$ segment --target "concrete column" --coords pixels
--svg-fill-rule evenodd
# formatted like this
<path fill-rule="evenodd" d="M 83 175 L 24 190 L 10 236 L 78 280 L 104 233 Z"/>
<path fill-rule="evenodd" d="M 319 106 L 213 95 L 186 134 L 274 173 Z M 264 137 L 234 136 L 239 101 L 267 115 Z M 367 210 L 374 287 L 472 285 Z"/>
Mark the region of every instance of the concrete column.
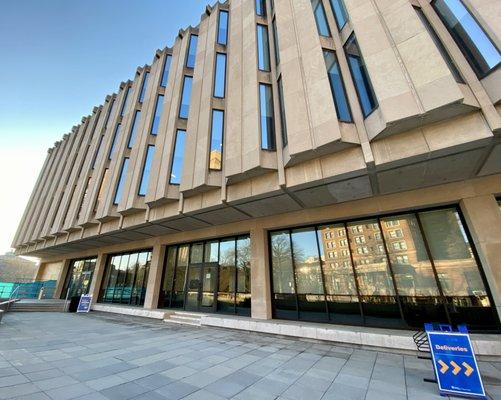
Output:
<path fill-rule="evenodd" d="M 69 268 L 71 261 L 70 259 L 66 259 L 62 260 L 62 266 L 58 277 L 57 280 L 56 288 L 54 294 L 54 298 L 56 299 L 60 298 L 61 294 L 63 290 L 65 281 Z"/>
<path fill-rule="evenodd" d="M 92 304 L 97 303 L 102 282 L 106 266 L 107 255 L 103 253 L 98 253 L 92 280 L 90 287 L 89 292 L 92 296 Z"/>
<path fill-rule="evenodd" d="M 271 297 L 270 276 L 269 253 L 267 234 L 266 230 L 259 226 L 255 226 L 250 230 L 251 246 L 251 314 L 252 318 L 261 319 L 272 319 L 272 314 Z"/>
<path fill-rule="evenodd" d="M 479 256 L 487 280 L 491 291 L 498 314 L 501 319 L 501 265 L 499 260 L 501 259 L 501 213 L 494 195 L 483 195 L 462 200 L 460 205 Z"/>
<path fill-rule="evenodd" d="M 162 277 L 166 246 L 158 244 L 153 247 L 151 262 L 149 271 L 148 280 L 145 299 L 144 308 L 149 309 L 154 309 L 158 308 L 159 295 Z"/>

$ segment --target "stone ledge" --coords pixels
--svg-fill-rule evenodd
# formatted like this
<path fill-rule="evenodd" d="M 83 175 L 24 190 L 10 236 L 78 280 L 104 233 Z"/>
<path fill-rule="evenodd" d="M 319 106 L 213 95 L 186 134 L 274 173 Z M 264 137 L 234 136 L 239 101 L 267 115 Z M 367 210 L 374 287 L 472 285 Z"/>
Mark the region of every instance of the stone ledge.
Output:
<path fill-rule="evenodd" d="M 164 320 L 167 311 L 159 310 L 146 309 L 139 307 L 130 307 L 118 305 L 106 304 L 102 304 L 98 303 L 93 305 L 92 303 L 91 310 L 96 311 L 106 312 L 127 315 L 149 318 Z"/>
<path fill-rule="evenodd" d="M 298 321 L 272 320 L 260 320 L 242 317 L 213 315 L 204 315 L 201 320 L 202 326 L 209 326 L 257 332 L 302 338 L 321 340 L 345 344 L 380 348 L 392 350 L 417 352 L 412 336 L 415 331 L 336 325 L 313 323 Z M 472 334 L 471 338 L 475 353 L 480 356 L 501 357 L 501 335 L 482 335 Z"/>

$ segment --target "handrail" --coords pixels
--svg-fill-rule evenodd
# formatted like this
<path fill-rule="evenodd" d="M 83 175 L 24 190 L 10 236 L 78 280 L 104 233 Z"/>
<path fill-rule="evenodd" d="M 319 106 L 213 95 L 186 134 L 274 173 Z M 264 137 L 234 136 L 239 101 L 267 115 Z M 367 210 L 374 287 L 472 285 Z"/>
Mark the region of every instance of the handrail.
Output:
<path fill-rule="evenodd" d="M 7 311 L 9 311 L 11 303 L 14 298 L 14 294 L 15 294 L 20 291 L 19 290 L 21 286 L 17 286 L 11 293 L 9 297 L 8 303 L 7 306 Z"/>

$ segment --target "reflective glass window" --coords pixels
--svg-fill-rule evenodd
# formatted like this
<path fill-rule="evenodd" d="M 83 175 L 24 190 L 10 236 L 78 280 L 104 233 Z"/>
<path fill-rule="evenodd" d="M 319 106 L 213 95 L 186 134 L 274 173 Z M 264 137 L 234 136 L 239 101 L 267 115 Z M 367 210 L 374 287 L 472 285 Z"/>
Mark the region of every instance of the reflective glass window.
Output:
<path fill-rule="evenodd" d="M 225 98 L 226 72 L 226 54 L 222 53 L 217 53 L 216 58 L 215 68 L 214 85 L 214 89 L 213 96 L 219 98 Z"/>
<path fill-rule="evenodd" d="M 120 115 L 122 118 L 127 111 L 130 100 L 130 93 L 132 89 L 129 85 L 126 90 L 124 99 L 121 110 Z"/>
<path fill-rule="evenodd" d="M 339 67 L 336 55 L 333 51 L 323 50 L 324 57 L 331 88 L 331 91 L 339 120 L 345 122 L 353 122 L 350 109 L 345 90 L 344 84 Z"/>
<path fill-rule="evenodd" d="M 167 54 L 165 58 L 164 63 L 160 85 L 160 86 L 165 87 L 167 86 L 170 70 L 172 59 L 172 55 L 168 54 Z"/>
<path fill-rule="evenodd" d="M 153 135 L 157 135 L 160 123 L 164 102 L 164 95 L 159 94 L 157 97 L 154 116 L 150 132 Z"/>
<path fill-rule="evenodd" d="M 191 101 L 192 82 L 193 78 L 190 76 L 185 76 L 184 79 L 183 83 L 183 87 L 181 101 L 179 112 L 179 118 L 186 119 L 188 118 L 189 114 L 190 101 Z"/>
<path fill-rule="evenodd" d="M 261 138 L 261 148 L 267 150 L 275 150 L 275 135 L 274 114 L 273 103 L 272 86 L 265 84 L 259 84 L 260 108 L 260 116 Z"/>
<path fill-rule="evenodd" d="M 266 0 L 255 0 L 256 14 L 259 16 L 265 17 L 267 13 L 266 12 Z"/>
<path fill-rule="evenodd" d="M 282 143 L 284 147 L 288 144 L 287 127 L 284 99 L 283 89 L 282 78 L 280 77 L 277 84 L 278 84 L 279 106 L 280 106 L 281 126 Z"/>
<path fill-rule="evenodd" d="M 476 73 L 480 78 L 484 77 L 501 63 L 501 54 L 499 50 L 474 17 L 465 5 L 461 0 L 436 0 L 431 3 L 435 10 L 463 53 L 466 58 Z"/>
<path fill-rule="evenodd" d="M 295 293 L 294 275 L 292 261 L 292 253 L 289 233 L 285 231 L 281 232 L 275 232 L 271 234 L 271 251 L 273 270 L 272 268 L 273 276 L 273 287 L 274 293 L 287 293 L 291 294 Z"/>
<path fill-rule="evenodd" d="M 150 73 L 147 70 L 144 75 L 139 98 L 139 102 L 142 103 L 143 103 L 146 91 L 147 91 L 148 84 L 149 78 Z"/>
<path fill-rule="evenodd" d="M 108 113 L 106 117 L 105 124 L 105 130 L 108 126 L 108 122 L 109 124 L 110 119 L 113 120 L 115 107 L 116 107 L 116 101 L 114 97 L 111 101 L 111 104 L 108 110 Z"/>
<path fill-rule="evenodd" d="M 104 171 L 103 175 L 96 200 L 94 207 L 94 213 L 96 213 L 100 205 L 104 199 L 105 192 L 108 188 L 109 170 L 107 167 Z"/>
<path fill-rule="evenodd" d="M 350 69 L 357 92 L 359 100 L 364 116 L 367 117 L 377 106 L 377 102 L 376 97 L 373 91 L 372 85 L 363 60 L 358 44 L 354 35 L 352 35 L 348 40 L 344 46 Z"/>
<path fill-rule="evenodd" d="M 256 30 L 257 28 L 258 66 L 259 70 L 267 72 L 271 71 L 270 62 L 269 41 L 268 32 L 268 28 L 264 25 L 258 24 Z"/>
<path fill-rule="evenodd" d="M 331 33 L 328 24 L 322 0 L 311 0 L 312 6 L 317 27 L 318 32 L 320 36 L 330 37 Z"/>
<path fill-rule="evenodd" d="M 144 163 L 141 181 L 138 194 L 141 196 L 145 196 L 147 192 L 150 173 L 151 173 L 151 168 L 154 156 L 155 149 L 155 145 L 148 145 L 147 150 L 146 157 Z"/>
<path fill-rule="evenodd" d="M 96 258 L 73 260 L 70 265 L 65 281 L 64 288 L 60 297 L 62 299 L 70 298 L 76 296 L 80 296 L 84 294 L 88 294 L 94 271 L 96 260 Z"/>
<path fill-rule="evenodd" d="M 224 120 L 224 111 L 220 110 L 213 110 L 212 115 L 211 143 L 209 161 L 209 169 L 214 170 L 221 170 L 222 166 L 223 144 Z"/>
<path fill-rule="evenodd" d="M 140 124 L 141 116 L 141 112 L 140 110 L 136 110 L 135 112 L 133 121 L 131 131 L 129 136 L 128 147 L 130 150 L 134 146 L 137 135 L 137 131 Z"/>
<path fill-rule="evenodd" d="M 340 31 L 343 28 L 346 23 L 348 19 L 348 17 L 345 6 L 343 0 L 330 0 L 331 7 L 335 17 L 336 23 Z"/>
<path fill-rule="evenodd" d="M 217 39 L 217 43 L 221 45 L 226 45 L 228 40 L 228 24 L 229 14 L 226 10 L 222 10 L 220 11 L 219 12 L 218 33 Z"/>
<path fill-rule="evenodd" d="M 198 41 L 198 37 L 199 36 L 191 34 L 190 39 L 186 61 L 186 67 L 189 68 L 193 68 L 195 67 L 196 59 L 197 47 Z"/>
<path fill-rule="evenodd" d="M 121 133 L 121 124 L 117 124 L 116 128 L 115 129 L 113 137 L 112 142 L 108 156 L 108 159 L 111 160 L 115 151 L 116 151 L 116 148 L 120 139 Z"/>
<path fill-rule="evenodd" d="M 280 63 L 280 53 L 278 39 L 278 32 L 276 23 L 276 19 L 274 18 L 272 22 L 273 35 L 274 49 L 275 56 L 275 60 L 277 67 Z"/>
<path fill-rule="evenodd" d="M 228 239 L 220 241 L 220 251 L 219 270 L 218 303 L 218 310 L 225 312 L 234 312 L 235 302 L 235 279 L 236 267 L 235 263 L 236 251 L 236 244 L 234 239 Z"/>
<path fill-rule="evenodd" d="M 183 165 L 186 134 L 186 130 L 177 130 L 173 156 L 172 158 L 172 162 L 170 180 L 170 184 L 180 184 L 181 182 Z"/>
<path fill-rule="evenodd" d="M 114 202 L 115 205 L 118 205 L 121 199 L 122 194 L 125 184 L 129 162 L 129 158 L 124 158 L 124 160 L 122 166 L 118 183 L 115 191 Z"/>
<path fill-rule="evenodd" d="M 92 164 L 92 169 L 95 169 L 95 167 L 97 163 L 100 158 L 102 148 L 103 138 L 104 140 L 104 135 L 101 135 L 99 138 L 98 144 L 94 157 Z"/>

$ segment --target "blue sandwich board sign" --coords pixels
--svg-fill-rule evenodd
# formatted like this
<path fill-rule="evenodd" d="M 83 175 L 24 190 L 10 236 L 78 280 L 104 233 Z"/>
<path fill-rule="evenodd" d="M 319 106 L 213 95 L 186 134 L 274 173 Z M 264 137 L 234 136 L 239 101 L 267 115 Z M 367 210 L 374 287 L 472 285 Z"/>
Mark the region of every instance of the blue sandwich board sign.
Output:
<path fill-rule="evenodd" d="M 92 295 L 81 295 L 77 310 L 77 313 L 88 312 L 90 311 L 92 299 Z"/>
<path fill-rule="evenodd" d="M 440 394 L 487 400 L 477 362 L 473 351 L 471 342 L 466 327 L 460 325 L 457 332 L 447 331 L 435 331 L 429 323 L 425 325 L 429 341 L 433 364 L 439 388 Z"/>

